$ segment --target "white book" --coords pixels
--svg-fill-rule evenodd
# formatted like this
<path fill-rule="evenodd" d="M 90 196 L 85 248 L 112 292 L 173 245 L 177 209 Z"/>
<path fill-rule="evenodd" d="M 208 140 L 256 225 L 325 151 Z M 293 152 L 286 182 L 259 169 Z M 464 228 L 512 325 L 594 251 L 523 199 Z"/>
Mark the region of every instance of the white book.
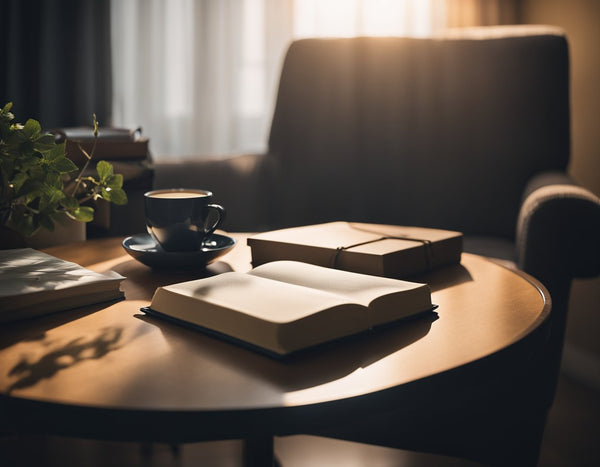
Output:
<path fill-rule="evenodd" d="M 75 263 L 66 261 L 40 251 L 29 248 L 0 250 L 0 323 L 4 323 L 112 300 L 120 299 L 124 297 L 120 289 L 120 284 L 124 277 L 114 272 L 102 274 L 87 269 Z"/>

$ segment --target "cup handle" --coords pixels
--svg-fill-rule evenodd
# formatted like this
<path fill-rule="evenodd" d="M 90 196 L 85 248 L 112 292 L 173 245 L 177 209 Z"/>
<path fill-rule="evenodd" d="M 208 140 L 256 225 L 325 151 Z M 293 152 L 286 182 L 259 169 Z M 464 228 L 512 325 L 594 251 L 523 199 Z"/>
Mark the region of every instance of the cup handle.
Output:
<path fill-rule="evenodd" d="M 221 206 L 217 204 L 210 204 L 206 205 L 206 209 L 214 209 L 217 214 L 217 219 L 211 227 L 207 228 L 204 225 L 204 235 L 208 235 L 212 233 L 221 225 L 224 220 L 225 216 L 225 209 Z"/>

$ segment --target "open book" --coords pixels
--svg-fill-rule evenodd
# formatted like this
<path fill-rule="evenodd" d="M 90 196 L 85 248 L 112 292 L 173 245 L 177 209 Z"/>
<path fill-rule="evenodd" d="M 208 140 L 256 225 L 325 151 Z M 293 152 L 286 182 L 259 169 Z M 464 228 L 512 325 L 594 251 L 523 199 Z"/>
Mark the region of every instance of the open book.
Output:
<path fill-rule="evenodd" d="M 75 263 L 69 262 L 30 248 L 0 250 L 0 323 L 8 322 L 102 302 L 123 298 L 123 294 L 120 290 L 120 283 L 125 278 L 116 273 L 102 274 L 89 270 Z"/>
<path fill-rule="evenodd" d="M 161 287 L 156 290 L 149 308 L 142 308 L 144 312 L 198 328 L 275 356 L 282 356 L 329 341 L 360 333 L 367 330 L 433 309 L 428 285 L 337 270 L 294 261 L 277 261 L 260 266 L 247 273 L 230 272 L 207 278 Z"/>

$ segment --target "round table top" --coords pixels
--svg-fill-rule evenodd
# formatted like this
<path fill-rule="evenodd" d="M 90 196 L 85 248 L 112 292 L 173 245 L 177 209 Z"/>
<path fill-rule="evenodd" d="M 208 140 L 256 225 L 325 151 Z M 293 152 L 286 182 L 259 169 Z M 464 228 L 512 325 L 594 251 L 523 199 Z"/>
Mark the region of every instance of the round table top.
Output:
<path fill-rule="evenodd" d="M 239 239 L 236 248 L 204 271 L 194 275 L 157 272 L 135 261 L 122 248 L 120 239 L 97 239 L 78 244 L 51 248 L 47 252 L 99 272 L 114 270 L 127 278 L 122 285 L 126 297 L 124 301 L 68 311 L 2 326 L 0 330 L 0 394 L 5 404 L 11 400 L 136 413 L 160 412 L 206 414 L 280 410 L 343 401 L 363 396 L 373 395 L 476 362 L 523 340 L 548 318 L 550 307 L 547 292 L 533 279 L 478 256 L 463 253 L 461 264 L 437 270 L 421 278 L 431 285 L 433 303 L 439 305 L 436 318 L 418 319 L 384 330 L 322 347 L 286 361 L 279 361 L 207 335 L 144 315 L 139 308 L 148 305 L 156 287 L 233 269 L 239 271 L 250 270 L 250 252 L 243 234 L 229 234 Z"/>

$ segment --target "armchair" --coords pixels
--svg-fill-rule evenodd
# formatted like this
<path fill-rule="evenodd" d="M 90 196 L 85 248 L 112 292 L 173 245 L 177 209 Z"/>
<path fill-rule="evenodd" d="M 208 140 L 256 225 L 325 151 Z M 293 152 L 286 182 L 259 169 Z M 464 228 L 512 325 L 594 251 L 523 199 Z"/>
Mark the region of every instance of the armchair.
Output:
<path fill-rule="evenodd" d="M 509 261 L 542 281 L 550 291 L 553 303 L 548 348 L 538 368 L 537 387 L 542 423 L 520 425 L 534 441 L 528 452 L 516 450 L 521 459 L 535 460 L 546 412 L 553 400 L 562 349 L 571 279 L 600 274 L 600 200 L 592 193 L 576 185 L 566 174 L 570 150 L 569 76 L 568 42 L 560 30 L 540 25 L 469 29 L 437 38 L 382 38 L 308 39 L 292 42 L 284 61 L 269 141 L 269 153 L 181 164 L 157 164 L 154 186 L 209 187 L 228 210 L 227 229 L 256 230 L 338 220 L 428 226 L 465 232 L 465 250 Z M 328 435 L 403 446 L 402 440 L 378 437 L 374 428 L 366 433 L 331 431 Z M 453 445 L 428 449 L 458 455 L 468 455 L 457 433 Z M 483 402 L 482 417 L 489 415 L 487 401 Z"/>

